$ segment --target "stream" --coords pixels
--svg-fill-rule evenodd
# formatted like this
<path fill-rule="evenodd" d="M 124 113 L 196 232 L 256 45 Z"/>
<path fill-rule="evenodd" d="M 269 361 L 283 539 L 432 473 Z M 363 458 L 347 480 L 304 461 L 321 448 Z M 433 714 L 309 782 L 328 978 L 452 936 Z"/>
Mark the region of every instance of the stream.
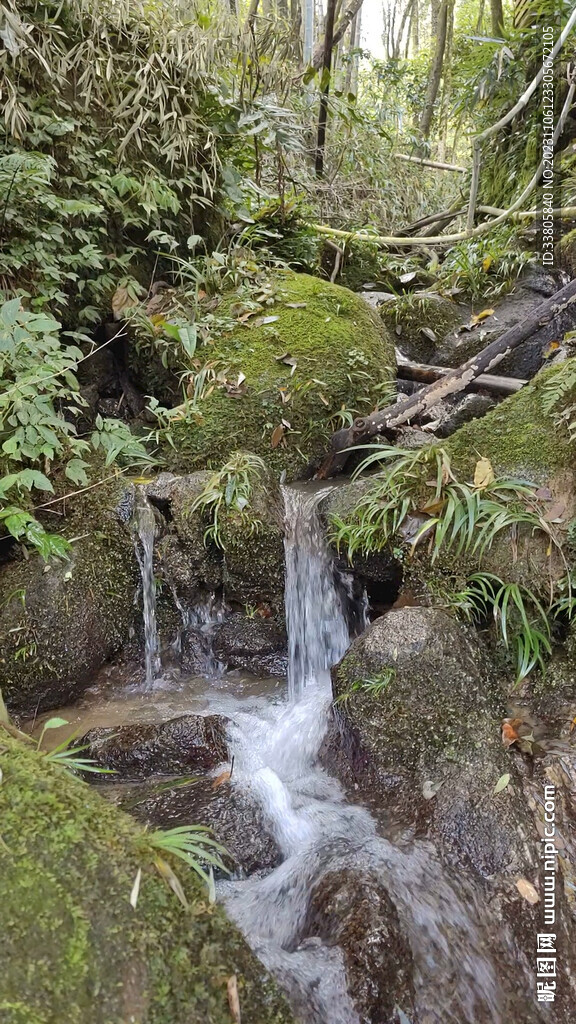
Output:
<path fill-rule="evenodd" d="M 530 985 L 529 969 L 473 886 L 448 871 L 430 842 L 415 840 L 392 827 L 382 836 L 368 809 L 350 802 L 340 784 L 320 764 L 319 754 L 329 727 L 332 696 L 330 669 L 344 654 L 350 642 L 349 623 L 359 632 L 368 624 L 366 598 L 358 600 L 332 562 L 316 509 L 329 488 L 307 484 L 285 487 L 286 615 L 289 657 L 288 683 L 225 672 L 211 651 L 209 626 L 227 613 L 222 603 L 204 597 L 197 608 L 180 609 L 184 625 L 198 627 L 205 668 L 204 676 L 181 678 L 162 672 L 158 650 L 153 571 L 154 513 L 146 504 L 137 504 L 134 540 L 141 569 L 145 633 L 145 679 L 120 686 L 112 671 L 106 687 L 86 696 L 83 709 L 63 712 L 75 728 L 163 719 L 182 713 L 218 714 L 227 716 L 229 755 L 234 767 L 231 785 L 258 807 L 280 850 L 280 863 L 273 871 L 217 882 L 217 896 L 258 957 L 283 986 L 301 1024 L 373 1024 L 373 1018 L 359 1016 L 348 990 L 346 951 L 317 935 L 309 923 L 310 899 L 321 890 L 326 875 L 346 871 L 374 878 L 391 895 L 403 934 L 408 938 L 414 988 L 413 1007 L 394 1006 L 394 1015 L 374 1018 L 375 1024 L 390 1020 L 407 1023 L 444 1024 L 496 1024 L 510 1019 L 510 990 L 489 935 L 498 934 L 498 950 L 506 949 L 508 963 L 515 963 L 516 985 Z"/>

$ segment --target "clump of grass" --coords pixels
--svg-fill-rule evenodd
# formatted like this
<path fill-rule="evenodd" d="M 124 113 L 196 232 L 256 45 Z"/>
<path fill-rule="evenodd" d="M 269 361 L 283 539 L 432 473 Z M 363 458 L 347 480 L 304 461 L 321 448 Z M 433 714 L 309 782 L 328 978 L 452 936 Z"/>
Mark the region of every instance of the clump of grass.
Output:
<path fill-rule="evenodd" d="M 260 532 L 263 522 L 249 514 L 248 509 L 254 485 L 267 473 L 266 463 L 260 457 L 248 452 L 237 452 L 230 457 L 221 469 L 214 473 L 207 482 L 204 488 L 187 509 L 187 515 L 191 517 L 197 510 L 209 515 L 211 522 L 205 532 L 205 541 L 211 540 L 219 547 L 223 549 L 224 545 L 221 528 L 221 515 L 226 512 L 237 513 L 250 534 Z"/>
<path fill-rule="evenodd" d="M 357 552 L 367 553 L 400 544 L 414 552 L 419 545 L 426 543 L 431 564 L 448 551 L 457 558 L 471 554 L 480 564 L 498 537 L 522 527 L 547 538 L 549 550 L 555 549 L 567 567 L 560 537 L 546 518 L 546 507 L 536 494 L 536 486 L 523 480 L 503 478 L 495 479 L 489 460 L 479 459 L 473 483 L 458 481 L 454 475 L 447 452 L 436 446 L 413 451 L 378 444 L 356 471 L 356 475 L 377 464 L 381 467 L 369 489 L 346 518 L 332 516 L 332 537 L 339 550 L 345 548 L 351 561 Z M 569 573 L 565 578 L 567 582 L 556 605 L 551 597 L 546 608 L 536 594 L 523 584 L 505 582 L 493 573 L 478 571 L 470 576 L 464 589 L 448 596 L 447 603 L 471 621 L 480 622 L 492 614 L 505 647 L 516 651 L 516 680 L 521 681 L 534 667 L 545 668 L 545 659 L 551 652 L 552 621 L 559 614 L 571 616 L 575 606 Z"/>

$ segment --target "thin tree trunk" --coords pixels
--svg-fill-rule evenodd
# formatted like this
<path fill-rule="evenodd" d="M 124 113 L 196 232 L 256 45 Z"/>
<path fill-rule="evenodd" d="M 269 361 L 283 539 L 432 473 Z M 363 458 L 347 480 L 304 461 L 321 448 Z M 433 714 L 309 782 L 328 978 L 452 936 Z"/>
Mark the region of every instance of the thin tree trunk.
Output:
<path fill-rule="evenodd" d="M 249 31 L 252 29 L 258 10 L 260 0 L 250 0 L 250 4 L 247 15 L 246 22 L 246 27 Z"/>
<path fill-rule="evenodd" d="M 434 42 L 433 55 L 429 72 L 424 106 L 419 126 L 422 137 L 426 140 L 429 136 L 434 112 L 434 107 L 437 97 L 442 76 L 443 64 L 447 37 L 448 21 L 453 15 L 453 6 L 454 0 L 442 0 L 438 20 L 437 34 Z"/>
<path fill-rule="evenodd" d="M 332 42 L 331 47 L 335 46 L 343 37 L 353 19 L 362 6 L 363 0 L 352 0 L 339 20 L 333 31 Z M 316 48 L 313 55 L 311 63 L 314 69 L 319 70 L 323 65 L 325 50 L 324 44 Z"/>
<path fill-rule="evenodd" d="M 493 36 L 502 37 L 504 30 L 504 13 L 502 0 L 490 0 L 491 16 L 491 28 Z"/>
<path fill-rule="evenodd" d="M 479 33 L 482 31 L 484 16 L 485 4 L 485 0 L 480 0 L 478 11 L 478 17 L 476 27 L 476 32 Z"/>
<path fill-rule="evenodd" d="M 398 58 L 400 55 L 403 37 L 407 22 L 413 8 L 414 0 L 408 0 L 403 12 L 397 37 L 394 46 L 393 58 Z"/>
<path fill-rule="evenodd" d="M 412 56 L 417 56 L 420 48 L 420 15 L 419 0 L 415 0 L 413 10 L 411 29 L 412 51 Z"/>
<path fill-rule="evenodd" d="M 304 65 L 308 65 L 312 58 L 315 36 L 314 11 L 314 0 L 303 0 L 304 8 L 304 16 L 303 23 L 304 27 L 303 38 L 303 61 Z"/>
<path fill-rule="evenodd" d="M 328 101 L 330 85 L 330 75 L 332 56 L 332 51 L 334 44 L 334 24 L 336 0 L 328 0 L 327 6 L 324 45 L 323 68 L 322 75 L 320 108 L 319 112 L 315 168 L 317 177 L 323 177 L 324 169 L 324 156 L 326 137 L 326 131 L 328 111 Z"/>

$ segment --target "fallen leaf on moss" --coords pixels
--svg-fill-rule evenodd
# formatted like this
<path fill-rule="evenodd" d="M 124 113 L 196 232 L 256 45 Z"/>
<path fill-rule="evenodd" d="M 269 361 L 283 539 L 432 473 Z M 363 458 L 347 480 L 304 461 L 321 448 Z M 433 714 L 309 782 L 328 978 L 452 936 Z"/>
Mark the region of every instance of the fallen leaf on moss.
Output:
<path fill-rule="evenodd" d="M 130 895 L 129 901 L 134 910 L 136 909 L 139 895 L 142 872 L 141 868 L 139 868 L 136 875 Z"/>
<path fill-rule="evenodd" d="M 478 489 L 484 489 L 494 482 L 495 476 L 492 465 L 489 459 L 485 458 L 480 458 L 476 464 L 474 475 L 474 487 Z"/>
<path fill-rule="evenodd" d="M 492 308 L 482 310 L 482 311 L 477 314 L 474 314 L 471 318 L 471 324 L 474 325 L 480 323 L 490 316 L 494 314 L 494 309 Z"/>
<path fill-rule="evenodd" d="M 271 440 L 271 446 L 273 449 L 277 448 L 281 441 L 284 435 L 285 431 L 283 424 L 278 424 L 272 433 Z"/>
<path fill-rule="evenodd" d="M 235 1024 L 241 1024 L 241 1015 L 237 979 L 236 975 L 232 975 L 227 982 L 227 990 L 229 1006 L 232 1017 Z"/>
<path fill-rule="evenodd" d="M 213 782 L 212 787 L 214 790 L 220 787 L 231 779 L 231 770 L 225 770 L 216 777 Z"/>
<path fill-rule="evenodd" d="M 520 720 L 505 719 L 502 724 L 502 739 L 503 745 L 507 748 L 518 742 L 520 738 L 515 726 Z"/>

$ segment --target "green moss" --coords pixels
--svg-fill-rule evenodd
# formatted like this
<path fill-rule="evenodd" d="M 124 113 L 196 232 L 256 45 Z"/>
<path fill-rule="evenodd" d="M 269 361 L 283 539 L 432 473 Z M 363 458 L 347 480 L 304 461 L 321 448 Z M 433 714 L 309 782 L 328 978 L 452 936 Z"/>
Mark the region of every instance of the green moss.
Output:
<path fill-rule="evenodd" d="M 573 466 L 575 448 L 563 430 L 556 425 L 553 413 L 545 413 L 542 399 L 545 384 L 559 371 L 559 367 L 552 367 L 538 376 L 519 392 L 504 401 L 484 417 L 466 424 L 444 443 L 456 473 L 465 479 L 471 479 L 478 457 L 489 457 L 497 475 L 523 476 L 537 482 L 549 479 L 558 471 Z"/>
<path fill-rule="evenodd" d="M 557 245 L 555 250 L 556 264 L 566 271 L 567 271 L 571 278 L 576 277 L 576 228 L 561 238 Z"/>
<path fill-rule="evenodd" d="M 187 912 L 155 871 L 145 833 L 127 816 L 107 803 L 91 788 L 48 763 L 42 755 L 3 734 L 1 762 L 4 782 L 0 788 L 0 897 L 4 942 L 0 983 L 0 1019 L 5 1024 L 184 1024 L 231 1024 L 226 985 L 229 977 L 236 973 L 243 1017 L 259 1024 L 289 1024 L 293 1019 L 282 997 L 221 909 L 208 903 L 205 891 L 181 862 L 173 862 L 190 904 Z M 130 906 L 129 898 L 138 867 L 144 872 L 136 911 Z"/>
<path fill-rule="evenodd" d="M 384 323 L 393 330 L 399 330 L 398 339 L 403 352 L 411 358 L 424 362 L 429 362 L 448 333 L 461 323 L 461 315 L 455 303 L 435 293 L 428 294 L 408 294 L 386 302 L 378 309 Z M 424 328 L 432 329 L 436 337 L 435 341 L 422 332 Z"/>
<path fill-rule="evenodd" d="M 126 485 L 119 480 L 108 486 L 88 493 L 71 506 L 60 530 L 73 544 L 68 560 L 46 564 L 36 555 L 6 564 L 0 569 L 0 685 L 9 706 L 15 711 L 54 706 L 76 695 L 92 674 L 126 642 L 136 613 L 132 600 L 138 577 L 132 541 L 113 511 Z"/>
<path fill-rule="evenodd" d="M 264 310 L 264 315 L 279 318 L 265 325 L 256 316 L 223 335 L 202 355 L 227 367 L 230 381 L 244 373 L 246 392 L 240 397 L 232 397 L 219 386 L 201 402 L 201 423 L 177 422 L 173 428 L 174 449 L 165 454 L 172 470 L 179 472 L 221 465 L 236 449 L 249 450 L 263 457 L 276 473 L 284 469 L 293 478 L 324 454 L 329 435 L 340 425 L 334 418 L 341 407 L 356 412 L 372 409 L 394 376 L 394 349 L 377 316 L 361 298 L 342 288 L 306 275 L 289 274 L 279 280 L 278 301 Z M 222 299 L 216 315 L 227 316 L 239 297 L 235 294 Z M 275 448 L 272 444 L 273 433 L 284 420 L 291 425 Z M 288 355 L 297 363 L 295 367 L 280 358 Z"/>

